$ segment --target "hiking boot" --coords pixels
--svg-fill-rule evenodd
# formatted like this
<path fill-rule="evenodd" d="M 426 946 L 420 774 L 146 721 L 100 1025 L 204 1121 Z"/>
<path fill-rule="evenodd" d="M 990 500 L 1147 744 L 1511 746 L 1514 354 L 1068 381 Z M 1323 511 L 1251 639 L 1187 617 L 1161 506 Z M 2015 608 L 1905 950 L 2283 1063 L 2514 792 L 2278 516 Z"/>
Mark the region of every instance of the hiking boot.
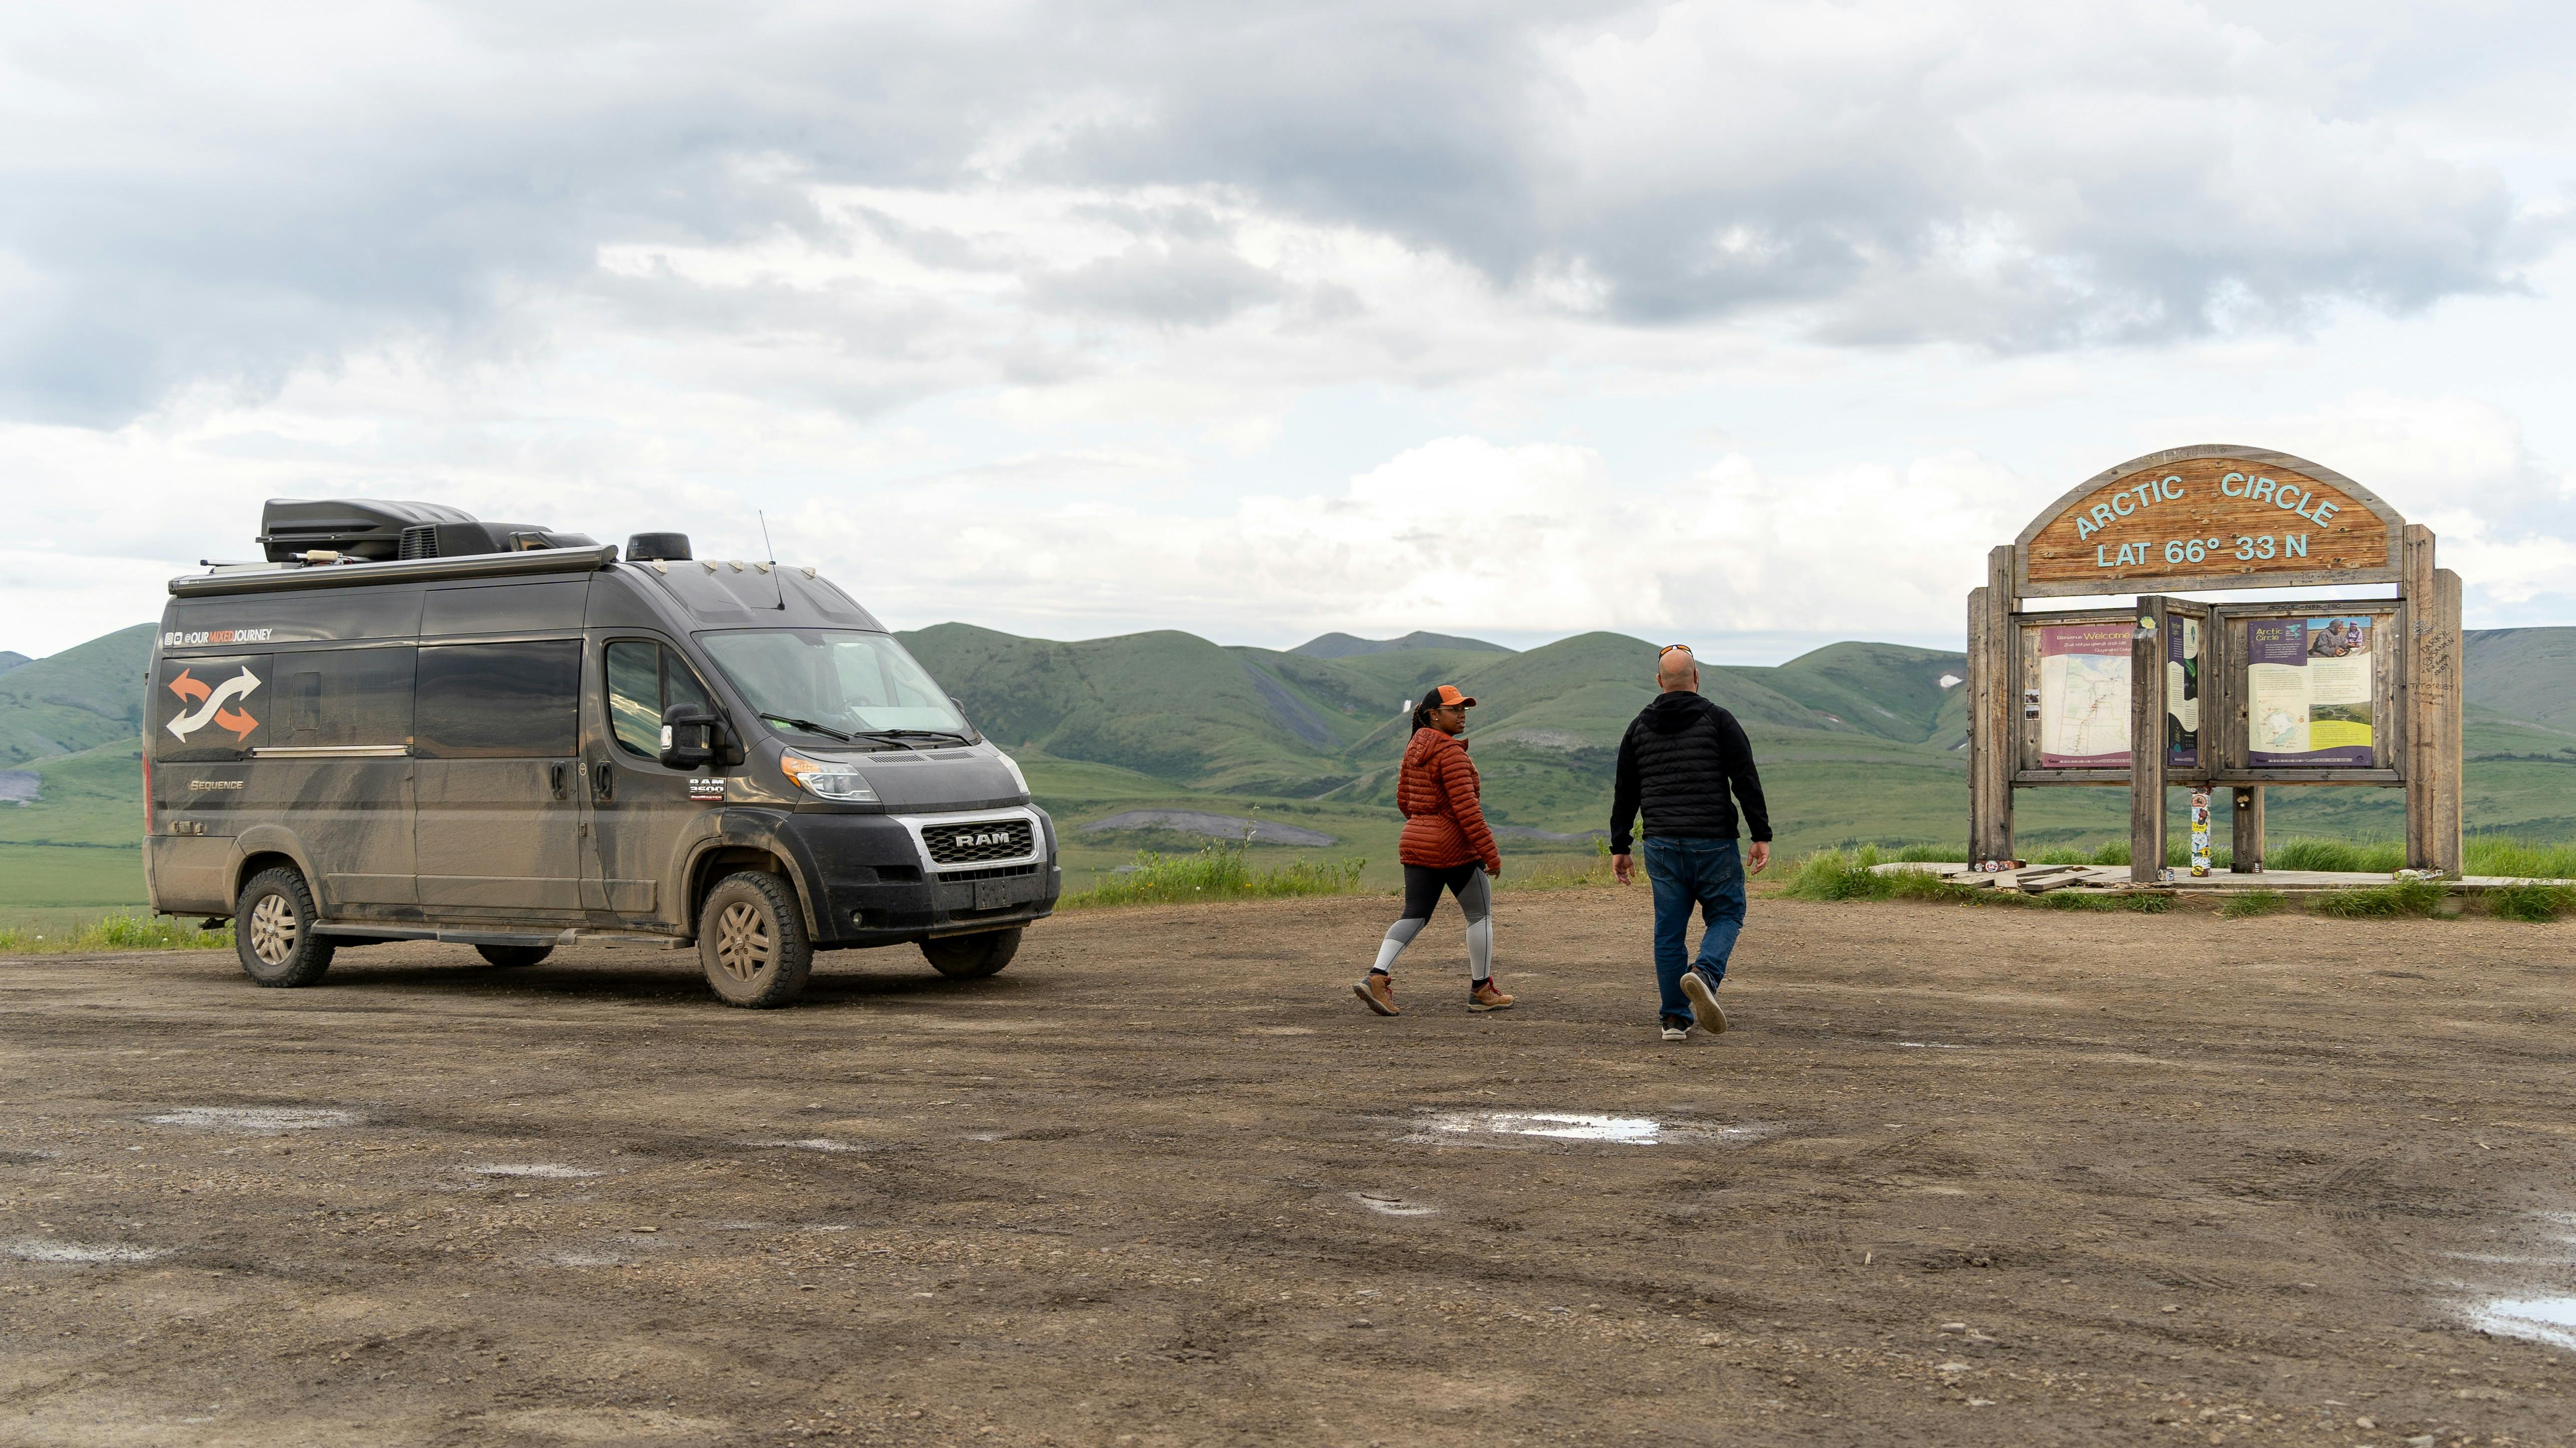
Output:
<path fill-rule="evenodd" d="M 1662 1019 L 1662 1039 L 1667 1042 L 1681 1042 L 1687 1039 L 1691 1025 L 1678 1017 L 1667 1016 Z"/>
<path fill-rule="evenodd" d="M 1351 987 L 1355 994 L 1373 1011 L 1382 1016 L 1393 1016 L 1400 1013 L 1392 997 L 1391 976 L 1373 971 Z"/>
<path fill-rule="evenodd" d="M 1680 981 L 1681 990 L 1690 1001 L 1697 1017 L 1697 1023 L 1712 1034 L 1722 1034 L 1728 1027 L 1727 1018 L 1716 1000 L 1712 984 L 1703 972 L 1694 968 L 1684 972 Z"/>
<path fill-rule="evenodd" d="M 1472 983 L 1468 1007 L 1471 1012 L 1484 1012 L 1511 1008 L 1515 1003 L 1515 997 L 1505 993 L 1490 979 Z"/>

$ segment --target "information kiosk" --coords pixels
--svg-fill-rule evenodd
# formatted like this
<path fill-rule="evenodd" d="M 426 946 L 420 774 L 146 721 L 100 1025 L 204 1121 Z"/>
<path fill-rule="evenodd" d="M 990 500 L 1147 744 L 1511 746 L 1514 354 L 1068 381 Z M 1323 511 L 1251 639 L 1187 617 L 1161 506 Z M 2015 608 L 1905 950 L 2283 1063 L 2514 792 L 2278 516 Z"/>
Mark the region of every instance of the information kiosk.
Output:
<path fill-rule="evenodd" d="M 2124 786 L 2130 791 L 2132 881 L 2155 883 L 2165 865 L 2167 787 L 2233 791 L 2233 871 L 2261 870 L 2264 789 L 2285 784 L 2403 788 L 2409 867 L 2457 875 L 2462 864 L 2461 580 L 2435 565 L 2435 539 L 2360 485 L 2321 465 L 2267 449 L 2207 444 L 2158 452 L 2112 467 L 2057 499 L 2010 544 L 1990 551 L 1987 582 L 1968 596 L 1970 859 L 1979 865 L 2013 859 L 2015 789 Z M 2211 603 L 2173 595 L 2274 588 L 2304 590 L 2305 598 L 2259 603 Z M 2130 595 L 2128 606 L 2024 612 L 2025 600 Z M 2394 584 L 2396 597 L 2333 599 L 2334 587 Z"/>

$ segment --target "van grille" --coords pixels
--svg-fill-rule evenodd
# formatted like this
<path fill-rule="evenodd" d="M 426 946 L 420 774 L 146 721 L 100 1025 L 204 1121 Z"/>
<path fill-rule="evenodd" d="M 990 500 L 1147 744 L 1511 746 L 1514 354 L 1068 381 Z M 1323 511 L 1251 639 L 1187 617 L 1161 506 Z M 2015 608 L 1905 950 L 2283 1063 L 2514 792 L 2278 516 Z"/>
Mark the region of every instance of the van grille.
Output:
<path fill-rule="evenodd" d="M 1025 877 L 1035 875 L 1040 867 L 1035 861 L 1018 865 L 948 870 L 942 871 L 941 880 L 951 883 L 970 882 L 981 879 Z"/>
<path fill-rule="evenodd" d="M 1020 858 L 1034 853 L 1032 826 L 1027 820 L 1013 819 L 922 826 L 923 844 L 934 863 L 941 866 L 971 865 Z"/>

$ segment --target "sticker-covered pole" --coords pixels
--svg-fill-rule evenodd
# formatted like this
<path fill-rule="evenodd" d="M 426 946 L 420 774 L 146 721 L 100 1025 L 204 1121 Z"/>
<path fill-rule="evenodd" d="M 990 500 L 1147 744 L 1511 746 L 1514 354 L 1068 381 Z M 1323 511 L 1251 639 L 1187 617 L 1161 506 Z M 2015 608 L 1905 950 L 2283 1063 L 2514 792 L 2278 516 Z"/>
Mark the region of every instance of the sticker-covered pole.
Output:
<path fill-rule="evenodd" d="M 2166 842 L 2165 773 L 2166 663 L 2165 629 L 2168 621 L 2165 598 L 2143 597 L 2137 599 L 2131 658 L 2131 881 L 2136 884 L 2157 884 L 2164 866 Z"/>

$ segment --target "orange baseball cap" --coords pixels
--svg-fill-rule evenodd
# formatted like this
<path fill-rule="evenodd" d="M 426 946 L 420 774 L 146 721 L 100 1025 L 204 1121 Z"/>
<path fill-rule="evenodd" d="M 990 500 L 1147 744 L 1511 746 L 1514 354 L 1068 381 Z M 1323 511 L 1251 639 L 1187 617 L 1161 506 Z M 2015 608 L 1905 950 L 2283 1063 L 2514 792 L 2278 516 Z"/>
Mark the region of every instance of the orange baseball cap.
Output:
<path fill-rule="evenodd" d="M 1425 697 L 1424 704 L 1430 707 L 1464 706 L 1471 707 L 1476 706 L 1478 701 L 1466 695 L 1454 686 L 1443 684 L 1431 690 Z"/>

